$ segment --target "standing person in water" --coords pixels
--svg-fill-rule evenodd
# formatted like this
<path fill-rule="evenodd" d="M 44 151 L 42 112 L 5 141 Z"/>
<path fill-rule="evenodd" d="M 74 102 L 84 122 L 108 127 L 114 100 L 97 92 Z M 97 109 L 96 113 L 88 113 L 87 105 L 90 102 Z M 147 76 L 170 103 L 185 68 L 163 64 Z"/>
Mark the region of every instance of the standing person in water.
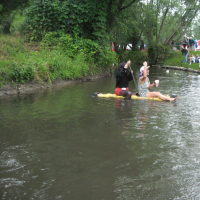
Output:
<path fill-rule="evenodd" d="M 177 99 L 177 97 L 173 98 L 167 97 L 162 94 L 159 92 L 150 92 L 149 89 L 153 88 L 155 85 L 155 80 L 151 85 L 148 77 L 149 73 L 149 70 L 147 66 L 147 62 L 146 61 L 142 64 L 144 65 L 140 68 L 140 75 L 138 84 L 138 88 L 140 96 L 145 97 L 153 97 L 153 98 L 157 97 L 161 99 L 161 100 L 168 101 L 172 102 L 173 101 Z"/>
<path fill-rule="evenodd" d="M 131 95 L 135 95 L 139 96 L 138 93 L 131 93 L 133 92 L 129 91 L 128 84 L 129 86 L 129 81 L 133 80 L 133 70 L 129 71 L 128 68 L 131 64 L 131 63 L 130 59 L 128 62 L 125 62 L 119 63 L 116 75 L 116 80 L 115 93 L 116 95 L 125 97 L 125 100 L 130 99 L 131 99 Z"/>

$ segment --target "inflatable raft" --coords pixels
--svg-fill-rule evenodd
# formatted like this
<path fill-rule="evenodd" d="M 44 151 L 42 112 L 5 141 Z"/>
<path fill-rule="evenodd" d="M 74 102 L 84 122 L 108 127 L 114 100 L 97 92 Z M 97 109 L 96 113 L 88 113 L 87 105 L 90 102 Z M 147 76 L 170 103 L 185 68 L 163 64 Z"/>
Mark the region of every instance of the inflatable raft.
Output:
<path fill-rule="evenodd" d="M 116 94 L 106 93 L 105 94 L 96 92 L 95 91 L 94 95 L 99 97 L 110 98 L 124 99 L 124 97 L 122 96 L 117 96 Z M 134 95 L 133 96 L 132 94 L 131 99 L 142 99 L 151 100 L 164 101 L 162 100 L 161 99 L 156 97 L 157 98 L 149 97 L 151 98 L 145 97 L 141 97 Z M 165 96 L 173 98 L 177 96 L 178 95 L 172 95 L 168 96 L 170 95 L 165 95 Z"/>

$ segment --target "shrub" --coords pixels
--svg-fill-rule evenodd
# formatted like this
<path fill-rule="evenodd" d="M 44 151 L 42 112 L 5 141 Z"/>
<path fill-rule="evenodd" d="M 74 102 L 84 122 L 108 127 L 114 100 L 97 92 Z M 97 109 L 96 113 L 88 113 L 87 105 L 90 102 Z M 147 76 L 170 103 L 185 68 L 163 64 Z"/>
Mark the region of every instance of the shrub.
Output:
<path fill-rule="evenodd" d="M 132 63 L 132 64 L 136 64 L 136 65 L 140 64 L 140 66 L 143 62 L 143 61 L 147 60 L 147 52 L 145 51 L 124 51 L 122 55 L 121 54 L 121 58 L 120 62 L 124 61 L 128 61 L 130 59 Z"/>
<path fill-rule="evenodd" d="M 34 77 L 34 68 L 29 65 L 24 66 L 20 66 L 16 63 L 12 63 L 11 66 L 10 72 L 10 76 L 11 80 L 16 82 L 23 83 L 27 82 L 33 79 Z"/>
<path fill-rule="evenodd" d="M 26 16 L 22 15 L 18 14 L 20 13 L 14 14 L 13 12 L 14 18 L 13 16 L 13 21 L 10 28 L 10 32 L 13 34 L 19 35 L 17 34 L 22 34 L 23 30 L 25 26 L 26 18 Z"/>

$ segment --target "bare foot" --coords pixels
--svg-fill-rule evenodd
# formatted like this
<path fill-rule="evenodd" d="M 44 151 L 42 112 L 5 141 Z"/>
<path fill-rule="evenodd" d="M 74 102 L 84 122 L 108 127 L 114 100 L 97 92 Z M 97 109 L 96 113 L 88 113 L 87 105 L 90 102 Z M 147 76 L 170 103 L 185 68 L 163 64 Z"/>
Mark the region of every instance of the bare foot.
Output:
<path fill-rule="evenodd" d="M 179 97 L 174 97 L 176 98 L 170 98 L 170 102 L 176 101 L 175 100 Z"/>

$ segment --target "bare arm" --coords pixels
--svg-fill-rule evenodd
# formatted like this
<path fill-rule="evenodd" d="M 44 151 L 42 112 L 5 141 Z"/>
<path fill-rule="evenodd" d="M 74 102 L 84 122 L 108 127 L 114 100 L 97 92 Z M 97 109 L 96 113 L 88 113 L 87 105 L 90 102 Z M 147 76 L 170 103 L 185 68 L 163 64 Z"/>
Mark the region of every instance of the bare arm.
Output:
<path fill-rule="evenodd" d="M 131 62 L 130 60 L 129 60 L 124 67 L 126 69 L 130 66 Z"/>
<path fill-rule="evenodd" d="M 147 75 L 147 62 L 145 62 L 143 63 L 144 67 L 143 76 L 139 78 L 140 85 L 141 84 L 142 84 L 146 81 Z"/>
<path fill-rule="evenodd" d="M 149 89 L 152 89 L 155 85 L 155 80 L 153 83 L 149 85 Z"/>

